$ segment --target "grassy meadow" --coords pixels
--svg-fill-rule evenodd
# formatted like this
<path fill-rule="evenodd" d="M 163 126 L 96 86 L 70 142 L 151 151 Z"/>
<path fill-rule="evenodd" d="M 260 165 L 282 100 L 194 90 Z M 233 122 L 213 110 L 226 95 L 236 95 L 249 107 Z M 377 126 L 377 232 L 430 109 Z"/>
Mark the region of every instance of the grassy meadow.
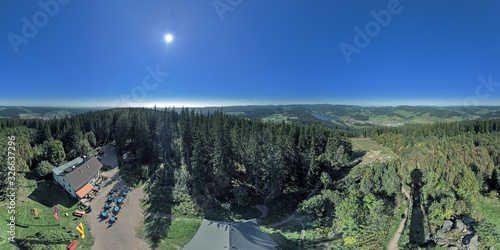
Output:
<path fill-rule="evenodd" d="M 354 157 L 361 157 L 361 163 L 368 163 L 387 156 L 395 157 L 396 155 L 388 148 L 379 144 L 372 140 L 367 138 L 352 138 L 351 140 L 353 147 Z"/>
<path fill-rule="evenodd" d="M 47 245 L 47 249 L 67 249 L 67 247 L 73 240 L 77 240 L 79 245 L 74 249 L 91 249 L 94 243 L 94 239 L 90 233 L 90 228 L 86 219 L 81 219 L 72 215 L 73 212 L 80 209 L 75 199 L 71 198 L 58 186 L 49 180 L 36 182 L 36 180 L 22 179 L 20 182 L 15 211 L 16 234 L 15 238 L 17 243 L 20 241 L 36 235 L 37 233 L 42 232 L 49 236 L 42 239 L 31 239 L 30 243 Z M 7 223 L 11 221 L 8 213 L 7 202 L 2 202 L 0 209 L 0 220 L 4 222 L 0 224 L 0 249 L 17 249 L 19 248 L 6 239 L 8 228 Z M 85 239 L 80 239 L 78 231 L 76 229 L 79 223 L 83 223 L 85 234 Z M 53 209 L 54 204 L 60 208 L 59 215 L 61 224 L 54 218 Z M 32 211 L 35 207 L 38 211 L 39 218 L 35 218 Z M 76 236 L 68 236 L 71 230 Z M 68 212 L 68 216 L 64 215 Z"/>

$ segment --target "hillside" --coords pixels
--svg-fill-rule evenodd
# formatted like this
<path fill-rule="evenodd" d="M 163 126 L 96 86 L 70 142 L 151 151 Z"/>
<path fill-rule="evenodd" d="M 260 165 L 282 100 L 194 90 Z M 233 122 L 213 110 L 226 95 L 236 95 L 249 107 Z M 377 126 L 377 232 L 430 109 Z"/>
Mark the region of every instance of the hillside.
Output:
<path fill-rule="evenodd" d="M 402 249 L 455 245 L 461 237 L 476 237 L 484 247 L 500 247 L 500 212 L 498 205 L 500 186 L 500 152 L 497 146 L 500 141 L 500 119 L 467 121 L 396 127 L 381 127 L 344 133 L 323 127 L 322 123 L 338 122 L 318 119 L 319 124 L 297 124 L 292 117 L 301 122 L 314 121 L 313 111 L 296 106 L 283 112 L 288 117 L 273 115 L 282 122 L 264 122 L 259 119 L 239 118 L 219 111 L 208 114 L 200 114 L 187 109 L 115 109 L 86 113 L 60 119 L 39 120 L 15 119 L 0 119 L 0 133 L 4 133 L 2 145 L 7 145 L 8 135 L 14 135 L 16 139 L 17 179 L 21 185 L 44 180 L 44 165 L 57 165 L 82 155 L 96 155 L 97 147 L 116 142 L 117 152 L 129 151 L 135 158 L 130 161 L 122 161 L 119 176 L 132 187 L 138 187 L 147 182 L 148 201 L 142 206 L 150 213 L 192 218 L 232 221 L 260 217 L 260 224 L 282 247 L 295 249 L 302 245 L 305 249 L 384 249 L 394 237 L 402 220 L 401 214 L 408 206 L 407 223 L 397 243 Z M 150 221 L 145 218 L 141 231 L 161 231 L 159 235 L 150 239 L 153 245 L 171 241 L 170 236 L 182 234 L 181 225 L 171 219 Z M 27 223 L 31 209 L 35 205 L 48 214 L 53 204 L 33 203 L 29 206 L 20 205 L 19 221 Z M 37 231 L 20 229 L 16 244 L 36 244 Z M 466 225 L 469 231 L 455 230 L 440 232 L 444 224 Z M 8 199 L 8 183 L 0 183 L 0 201 Z M 408 191 L 412 203 L 408 204 L 401 188 Z M 7 151 L 0 154 L 0 162 L 6 163 Z M 32 191 L 26 190 L 19 195 L 25 197 Z M 74 204 L 69 204 L 63 209 L 73 209 Z M 188 239 L 184 237 L 184 243 L 174 243 L 179 246 L 184 245 Z M 7 172 L 0 172 L 3 177 L 7 179 Z M 39 200 L 43 195 L 34 194 Z M 56 236 L 66 241 L 63 235 Z"/>
<path fill-rule="evenodd" d="M 455 106 L 451 107 L 423 106 L 367 107 L 352 105 L 342 105 L 320 104 L 309 105 L 294 104 L 292 105 L 266 105 L 232 106 L 223 108 L 224 113 L 244 118 L 261 118 L 268 121 L 278 121 L 293 122 L 301 124 L 310 124 L 323 125 L 327 127 L 334 128 L 353 129 L 380 126 L 396 127 L 406 125 L 429 124 L 439 121 L 444 121 L 448 122 L 481 119 L 488 119 L 500 117 L 500 107 L 490 106 L 465 107 Z M 311 115 L 316 114 L 330 117 L 339 118 L 336 120 L 323 122 L 318 118 Z M 217 109 L 216 107 L 208 107 L 204 108 L 196 108 L 197 111 L 214 113 Z"/>
<path fill-rule="evenodd" d="M 468 120 L 500 118 L 500 107 L 489 106 L 465 107 L 408 106 L 384 107 L 367 107 L 352 105 L 310 104 L 292 104 L 290 105 L 260 105 L 215 107 L 193 108 L 196 112 L 207 113 L 213 113 L 221 109 L 226 114 L 235 116 L 239 118 L 260 119 L 267 121 L 294 123 L 305 125 L 316 125 L 329 128 L 345 130 L 385 126 L 386 127 L 395 127 L 407 125 L 430 124 L 439 121 L 451 122 Z M 14 107 L 0 106 L 0 118 L 37 118 L 41 119 L 60 118 L 90 111 L 101 110 L 97 108 L 40 107 Z M 332 118 L 325 120 L 315 117 L 315 114 Z M 179 113 L 181 108 L 176 108 Z"/>
<path fill-rule="evenodd" d="M 94 108 L 85 108 L 81 107 L 77 108 L 61 107 L 22 107 L 4 106 L 0 106 L 0 118 L 21 118 L 26 119 L 35 118 L 42 119 L 61 118 L 78 114 L 80 114 L 85 112 L 98 110 L 100 109 Z"/>

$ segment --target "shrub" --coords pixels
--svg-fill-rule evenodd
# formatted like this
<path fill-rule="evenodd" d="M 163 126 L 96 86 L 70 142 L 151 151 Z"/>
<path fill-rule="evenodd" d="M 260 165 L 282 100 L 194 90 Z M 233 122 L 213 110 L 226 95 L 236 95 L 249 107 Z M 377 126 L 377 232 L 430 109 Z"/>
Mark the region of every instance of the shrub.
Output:
<path fill-rule="evenodd" d="M 103 166 L 101 169 L 102 172 L 105 172 L 111 170 L 111 167 L 107 165 L 102 164 L 104 165 Z"/>
<path fill-rule="evenodd" d="M 41 178 L 47 178 L 52 172 L 52 168 L 53 168 L 51 164 L 47 161 L 42 161 L 37 167 L 35 170 L 36 174 Z"/>
<path fill-rule="evenodd" d="M 498 191 L 494 190 L 490 192 L 489 195 L 490 198 L 495 199 L 499 197 L 499 195 Z"/>

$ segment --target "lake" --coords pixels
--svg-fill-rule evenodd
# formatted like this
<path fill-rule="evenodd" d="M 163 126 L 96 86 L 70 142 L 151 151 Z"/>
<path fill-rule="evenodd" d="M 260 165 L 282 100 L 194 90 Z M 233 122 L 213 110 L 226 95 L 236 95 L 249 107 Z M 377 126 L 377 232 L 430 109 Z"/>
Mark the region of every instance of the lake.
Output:
<path fill-rule="evenodd" d="M 315 117 L 322 120 L 336 120 L 339 118 L 335 117 L 327 116 L 316 114 L 311 114 Z"/>

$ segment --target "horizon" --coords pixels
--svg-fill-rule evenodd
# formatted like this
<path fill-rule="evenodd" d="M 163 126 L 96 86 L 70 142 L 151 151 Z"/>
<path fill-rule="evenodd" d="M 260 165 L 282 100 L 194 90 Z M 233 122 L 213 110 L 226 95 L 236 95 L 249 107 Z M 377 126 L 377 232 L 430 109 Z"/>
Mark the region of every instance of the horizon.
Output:
<path fill-rule="evenodd" d="M 149 106 L 125 106 L 121 107 L 113 106 L 79 106 L 49 105 L 6 105 L 0 104 L 0 107 L 7 108 L 34 108 L 32 107 L 41 108 L 64 108 L 71 109 L 69 108 L 82 109 L 102 109 L 102 110 L 118 108 L 175 108 L 194 108 L 192 109 L 201 108 L 213 108 L 236 107 L 244 107 L 267 106 L 296 106 L 294 105 L 303 106 L 325 105 L 338 106 L 352 106 L 366 108 L 393 107 L 393 108 L 400 107 L 424 107 L 447 108 L 477 108 L 500 107 L 500 105 L 479 105 L 481 106 L 471 105 L 467 106 L 463 105 L 408 105 L 404 104 L 398 105 L 368 105 L 332 103 L 285 103 L 281 104 L 250 104 L 228 105 L 217 105 L 197 106 L 175 105 L 169 105 L 165 106 L 156 104 L 153 104 Z"/>
<path fill-rule="evenodd" d="M 364 106 L 500 106 L 500 76 L 498 65 L 500 34 L 498 25 L 500 4 L 494 0 L 482 3 L 445 1 L 431 2 L 396 0 L 357 3 L 320 1 L 312 3 L 301 1 L 208 2 L 203 4 L 193 0 L 178 2 L 171 1 L 82 3 L 73 1 L 44 0 L 32 3 L 8 2 L 0 13 L 4 25 L 0 29 L 4 37 L 0 45 L 3 65 L 0 69 L 0 80 L 5 89 L 0 94 L 0 106 L 129 107 L 175 106 L 200 107 L 333 103 Z"/>

